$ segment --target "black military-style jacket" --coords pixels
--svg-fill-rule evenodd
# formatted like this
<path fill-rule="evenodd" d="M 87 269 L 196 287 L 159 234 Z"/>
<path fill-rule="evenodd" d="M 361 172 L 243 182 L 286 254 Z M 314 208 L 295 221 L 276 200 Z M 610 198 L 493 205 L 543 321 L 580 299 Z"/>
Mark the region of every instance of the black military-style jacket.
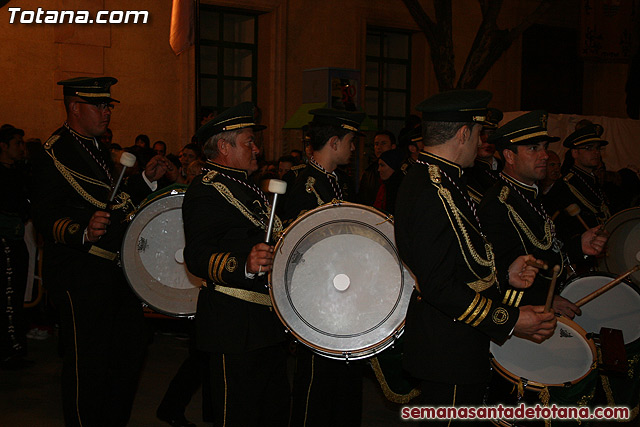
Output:
<path fill-rule="evenodd" d="M 96 262 L 116 265 L 115 261 L 128 223 L 126 217 L 151 190 L 141 175 L 133 176 L 122 185 L 111 211 L 110 224 L 105 235 L 96 243 L 83 243 L 83 235 L 94 212 L 100 210 L 106 210 L 113 184 L 116 179 L 108 149 L 96 144 L 95 139 L 83 136 L 65 126 L 56 131 L 45 143 L 42 150 L 37 150 L 33 160 L 33 210 L 34 224 L 44 237 L 45 247 L 44 270 L 50 272 L 47 283 L 50 287 L 66 289 L 73 281 L 62 278 L 58 281 L 53 279 L 62 271 L 84 270 L 90 264 L 95 266 Z"/>
<path fill-rule="evenodd" d="M 565 240 L 583 233 L 585 229 L 576 216 L 569 215 L 565 209 L 572 204 L 577 204 L 580 209 L 580 216 L 590 228 L 603 224 L 610 218 L 609 202 L 595 175 L 588 172 L 574 165 L 564 177 L 556 182 L 547 195 L 546 202 L 550 215 L 557 217 L 556 223 L 560 237 Z"/>
<path fill-rule="evenodd" d="M 538 187 L 525 185 L 502 172 L 498 182 L 487 191 L 479 208 L 479 216 L 488 239 L 492 242 L 496 258 L 497 269 L 505 273 L 500 278 L 503 295 L 503 303 L 514 306 L 541 305 L 545 304 L 553 267 L 558 264 L 561 268 L 558 274 L 558 284 L 562 282 L 566 274 L 563 262 L 562 244 L 555 235 L 555 225 L 543 207 Z M 530 254 L 546 263 L 549 267 L 548 271 L 540 270 L 532 286 L 524 290 L 512 288 L 509 284 L 506 275 L 509 266 L 518 256 Z M 564 247 L 564 251 L 570 249 L 573 255 L 579 249 L 572 240 L 569 247 Z"/>
<path fill-rule="evenodd" d="M 495 184 L 498 179 L 498 172 L 493 170 L 491 164 L 484 160 L 476 158 L 473 166 L 464 170 L 464 172 L 467 178 L 467 186 L 469 194 L 476 203 L 480 203 L 487 190 Z"/>
<path fill-rule="evenodd" d="M 435 155 L 423 152 L 406 176 L 400 188 L 396 204 L 395 227 L 396 244 L 402 259 L 415 275 L 418 289 L 412 295 L 406 318 L 405 331 L 404 366 L 411 374 L 419 378 L 451 384 L 488 382 L 489 374 L 489 338 L 499 341 L 506 339 L 514 327 L 519 315 L 519 310 L 502 303 L 498 287 L 491 245 L 482 235 L 463 181 L 461 167 Z"/>
<path fill-rule="evenodd" d="M 186 242 L 184 258 L 191 273 L 206 280 L 207 285 L 199 293 L 196 319 L 198 344 L 203 350 L 213 352 L 244 352 L 272 345 L 285 339 L 284 329 L 270 306 L 257 303 L 216 291 L 216 285 L 229 289 L 238 289 L 265 296 L 268 292 L 266 275 L 247 278 L 245 268 L 247 259 L 252 247 L 264 240 L 269 218 L 270 207 L 263 192 L 248 180 L 246 171 L 224 166 L 208 161 L 203 169 L 204 173 L 195 179 L 186 192 L 182 208 Z M 277 219 L 274 231 L 281 232 L 281 223 Z"/>
<path fill-rule="evenodd" d="M 319 167 L 313 161 L 308 164 L 295 166 L 285 175 L 284 180 L 288 183 L 287 190 L 282 205 L 281 215 L 286 225 L 302 214 L 317 207 L 335 200 L 346 201 L 351 201 L 352 193 L 346 174 L 339 170 L 329 173 Z"/>

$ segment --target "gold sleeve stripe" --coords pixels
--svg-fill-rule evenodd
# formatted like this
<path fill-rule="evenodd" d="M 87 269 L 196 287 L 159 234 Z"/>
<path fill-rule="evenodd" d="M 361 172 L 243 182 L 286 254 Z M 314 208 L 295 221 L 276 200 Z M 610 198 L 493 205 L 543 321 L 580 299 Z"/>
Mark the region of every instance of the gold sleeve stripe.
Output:
<path fill-rule="evenodd" d="M 219 283 L 223 283 L 226 284 L 222 278 L 222 274 L 226 265 L 228 259 L 230 255 L 230 253 L 226 253 L 219 264 L 218 270 L 217 272 L 217 276 L 219 280 Z"/>
<path fill-rule="evenodd" d="M 214 279 L 214 281 L 218 282 L 219 281 L 218 272 L 218 267 L 220 263 L 220 261 L 224 255 L 223 253 L 216 254 L 216 258 L 213 266 L 212 273 L 211 273 Z"/>
<path fill-rule="evenodd" d="M 488 313 L 490 310 L 492 304 L 492 300 L 487 300 L 487 304 L 481 315 L 478 318 L 472 325 L 473 327 L 477 327 L 486 317 Z"/>
<path fill-rule="evenodd" d="M 518 297 L 514 306 L 517 307 L 519 307 L 520 303 L 524 293 L 524 291 L 520 291 L 518 294 Z"/>
<path fill-rule="evenodd" d="M 478 304 L 473 312 L 464 322 L 468 324 L 475 320 L 478 315 L 483 308 L 486 304 L 487 303 L 487 299 L 485 297 L 481 297 L 481 300 L 479 304 Z"/>
<path fill-rule="evenodd" d="M 55 241 L 60 241 L 60 239 L 58 231 L 60 227 L 60 226 L 65 220 L 66 219 L 61 219 L 54 222 L 53 229 L 53 237 Z"/>
<path fill-rule="evenodd" d="M 507 304 L 507 302 L 512 291 L 511 290 L 507 290 L 505 293 L 505 295 L 502 301 L 502 304 Z"/>
<path fill-rule="evenodd" d="M 459 317 L 458 318 L 459 321 L 463 321 L 467 315 L 471 312 L 476 305 L 480 299 L 481 297 L 479 293 L 478 294 L 477 292 L 475 297 L 464 313 Z"/>
<path fill-rule="evenodd" d="M 517 295 L 520 294 L 520 295 L 523 293 L 513 290 L 512 291 L 512 292 L 510 300 L 508 304 L 509 306 L 513 306 Z"/>
<path fill-rule="evenodd" d="M 218 253 L 214 253 L 211 257 L 209 263 L 209 276 L 214 282 L 217 280 L 215 276 L 217 262 L 219 261 L 219 257 L 223 254 Z"/>
<path fill-rule="evenodd" d="M 66 243 L 64 239 L 64 236 L 66 229 L 71 222 L 71 218 L 63 218 L 58 220 L 54 223 L 54 227 L 53 234 L 54 240 L 62 243 Z"/>

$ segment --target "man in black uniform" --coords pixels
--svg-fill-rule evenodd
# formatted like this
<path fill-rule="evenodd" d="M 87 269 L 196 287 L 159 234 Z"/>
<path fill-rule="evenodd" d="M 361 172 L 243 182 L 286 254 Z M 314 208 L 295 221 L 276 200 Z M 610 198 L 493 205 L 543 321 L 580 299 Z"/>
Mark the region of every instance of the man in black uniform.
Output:
<path fill-rule="evenodd" d="M 416 289 L 412 295 L 407 314 L 404 338 L 404 366 L 413 376 L 422 380 L 421 387 L 422 393 L 417 403 L 433 406 L 448 405 L 478 405 L 482 403 L 489 377 L 489 339 L 505 340 L 512 332 L 540 342 L 550 336 L 555 326 L 554 313 L 543 313 L 544 307 L 527 306 L 516 309 L 501 302 L 497 281 L 499 275 L 508 276 L 511 285 L 523 287 L 531 283 L 537 270 L 525 264 L 534 257 L 520 257 L 505 271 L 496 271 L 491 243 L 486 240 L 462 177 L 463 169 L 473 164 L 479 142 L 479 134 L 485 121 L 487 105 L 491 97 L 491 92 L 471 90 L 446 92 L 435 95 L 415 107 L 423 113 L 423 130 L 425 149 L 402 183 L 397 199 L 395 229 L 396 242 L 401 257 L 416 277 Z"/>
<path fill-rule="evenodd" d="M 574 259 L 583 254 L 594 255 L 600 253 L 607 240 L 605 236 L 600 236 L 595 228 L 570 241 L 565 246 L 557 239 L 554 224 L 542 205 L 540 190 L 537 184 L 546 175 L 548 155 L 546 149 L 549 143 L 560 139 L 547 135 L 547 113 L 542 110 L 536 110 L 514 119 L 497 130 L 490 139 L 497 145 L 505 160 L 504 170 L 499 176 L 500 180 L 487 192 L 479 209 L 479 215 L 488 238 L 493 244 L 498 269 L 503 271 L 517 256 L 530 254 L 552 267 L 558 264 L 561 268 L 558 274 L 558 283 L 562 282 L 566 274 L 564 252 Z M 529 304 L 538 305 L 545 303 L 552 274 L 551 268 L 538 274 L 533 286 L 525 290 L 512 288 L 504 279 L 501 284 L 504 297 L 502 302 L 515 307 Z M 581 313 L 579 307 L 556 294 L 553 301 L 554 310 L 570 318 Z"/>
<path fill-rule="evenodd" d="M 108 149 L 97 142 L 109 125 L 113 100 L 109 88 L 118 81 L 114 77 L 78 78 L 62 81 L 67 121 L 44 143 L 44 149 L 36 154 L 33 161 L 34 189 L 33 211 L 35 225 L 45 238 L 43 279 L 59 312 L 63 350 L 62 396 L 66 426 L 124 426 L 128 421 L 146 348 L 142 307 L 127 283 L 118 261 L 118 251 L 121 246 L 126 224 L 125 217 L 135 204 L 154 189 L 154 181 L 165 173 L 166 159 L 158 157 L 150 161 L 143 174 L 131 177 L 112 203 L 108 203 L 116 180 Z"/>
<path fill-rule="evenodd" d="M 604 224 L 611 215 L 609 208 L 609 202 L 594 173 L 602 163 L 601 149 L 609 143 L 601 138 L 602 126 L 590 123 L 574 132 L 565 139 L 563 145 L 569 149 L 574 161 L 573 165 L 565 176 L 555 184 L 548 194 L 548 200 L 547 204 L 553 216 L 557 216 L 558 231 L 563 241 L 580 235 L 585 231 L 585 227 L 577 216 L 581 217 L 589 228 Z M 577 205 L 579 209 L 578 215 L 568 207 L 573 204 Z"/>
<path fill-rule="evenodd" d="M 348 164 L 354 147 L 354 138 L 359 134 L 359 127 L 365 114 L 327 109 L 310 110 L 314 117 L 308 129 L 314 151 L 308 165 L 294 167 L 286 178 L 289 182 L 287 194 L 284 203 L 283 218 L 285 222 L 294 220 L 300 215 L 321 205 L 335 201 L 348 201 L 350 196 L 344 175 L 338 173 L 337 166 Z M 318 356 L 302 346 L 298 346 L 296 356 L 297 360 L 294 378 L 293 397 L 292 426 L 326 426 L 330 425 L 351 426 L 359 426 L 361 422 L 362 402 L 362 364 L 355 362 L 347 363 Z"/>
<path fill-rule="evenodd" d="M 489 138 L 497 128 L 499 123 L 503 119 L 503 114 L 500 110 L 493 108 L 488 108 L 486 120 L 488 124 L 484 126 L 480 136 L 481 143 L 473 166 L 464 170 L 467 175 L 467 185 L 470 197 L 479 204 L 486 191 L 498 181 L 498 174 L 502 167 L 498 159 L 494 156 L 496 149 L 495 145 Z"/>
<path fill-rule="evenodd" d="M 249 427 L 267 425 L 286 426 L 288 422 L 290 394 L 286 373 L 285 330 L 272 310 L 265 273 L 270 270 L 273 258 L 273 247 L 264 242 L 271 207 L 265 194 L 248 179 L 248 175 L 258 169 L 256 157 L 259 151 L 255 143 L 254 131 L 265 128 L 255 123 L 253 103 L 245 102 L 222 113 L 202 126 L 197 133 L 198 139 L 204 142 L 204 150 L 207 160 L 202 175 L 194 179 L 185 196 L 183 210 L 186 243 L 184 255 L 189 271 L 207 281 L 199 294 L 196 319 L 196 341 L 199 348 L 209 354 L 213 406 L 216 425 Z M 281 223 L 277 219 L 275 232 L 281 231 Z"/>

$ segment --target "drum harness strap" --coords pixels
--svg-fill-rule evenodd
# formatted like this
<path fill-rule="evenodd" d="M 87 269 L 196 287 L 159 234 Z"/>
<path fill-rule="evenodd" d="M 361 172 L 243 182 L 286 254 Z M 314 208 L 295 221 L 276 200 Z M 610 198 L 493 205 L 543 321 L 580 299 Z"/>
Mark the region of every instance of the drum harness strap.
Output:
<path fill-rule="evenodd" d="M 271 307 L 272 303 L 269 295 L 243 289 L 214 284 L 213 289 L 216 291 L 235 298 L 245 301 L 253 303 Z M 206 283 L 202 283 L 204 287 L 208 287 Z"/>

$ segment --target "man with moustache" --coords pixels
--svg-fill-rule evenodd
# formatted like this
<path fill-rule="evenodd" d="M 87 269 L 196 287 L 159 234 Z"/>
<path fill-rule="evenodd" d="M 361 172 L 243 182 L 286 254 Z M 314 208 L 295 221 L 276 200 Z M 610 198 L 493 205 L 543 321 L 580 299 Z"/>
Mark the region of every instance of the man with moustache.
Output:
<path fill-rule="evenodd" d="M 479 215 L 488 238 L 493 244 L 498 272 L 511 264 L 517 256 L 529 254 L 542 261 L 551 268 L 556 265 L 562 267 L 557 276 L 560 284 L 566 275 L 565 251 L 573 258 L 583 254 L 596 255 L 602 251 L 607 238 L 598 234 L 598 228 L 592 228 L 577 239 L 568 240 L 565 247 L 557 238 L 554 224 L 543 206 L 538 184 L 546 175 L 549 156 L 546 150 L 549 143 L 560 139 L 547 134 L 547 111 L 536 110 L 514 119 L 497 130 L 491 137 L 490 141 L 496 144 L 505 159 L 505 165 L 498 182 L 486 193 L 479 210 Z M 550 270 L 539 272 L 532 286 L 524 290 L 511 287 L 506 278 L 500 277 L 504 297 L 503 303 L 516 307 L 529 304 L 536 305 L 545 303 L 552 274 Z M 571 318 L 581 313 L 580 308 L 556 294 L 553 300 L 553 310 Z"/>
<path fill-rule="evenodd" d="M 541 342 L 551 335 L 555 326 L 554 313 L 543 313 L 544 307 L 525 306 L 516 308 L 503 303 L 498 288 L 498 277 L 508 278 L 511 285 L 518 287 L 530 286 L 537 270 L 525 264 L 534 257 L 520 257 L 505 269 L 496 271 L 491 243 L 486 238 L 463 179 L 463 168 L 472 166 L 480 142 L 479 135 L 486 119 L 487 106 L 492 96 L 490 92 L 477 90 L 463 90 L 439 93 L 421 103 L 415 108 L 423 113 L 422 122 L 425 149 L 404 179 L 398 194 L 395 216 L 395 233 L 398 250 L 403 260 L 416 277 L 416 288 L 412 295 L 407 314 L 404 337 L 404 368 L 421 382 L 421 393 L 415 404 L 433 406 L 465 406 L 482 404 L 490 376 L 489 357 L 489 339 L 503 341 L 512 333 Z M 456 420 L 440 420 L 448 425 Z"/>
<path fill-rule="evenodd" d="M 309 160 L 308 165 L 301 165 L 293 168 L 286 177 L 289 183 L 283 210 L 283 218 L 287 224 L 305 212 L 332 201 L 349 201 L 351 197 L 345 176 L 338 170 L 339 166 L 348 164 L 352 153 L 355 148 L 354 139 L 361 134 L 358 130 L 365 114 L 329 109 L 317 109 L 309 112 L 314 116 L 307 130 L 313 149 L 313 155 Z M 294 375 L 292 416 L 291 427 L 326 426 L 330 425 L 359 426 L 361 422 L 362 404 L 362 386 L 363 364 L 356 362 L 347 363 L 319 356 L 299 344 L 296 350 L 296 369 Z"/>
<path fill-rule="evenodd" d="M 245 102 L 227 110 L 205 123 L 197 132 L 198 139 L 204 143 L 204 151 L 207 161 L 203 167 L 203 174 L 195 178 L 187 191 L 182 208 L 186 242 L 184 257 L 190 272 L 206 281 L 198 297 L 196 320 L 196 341 L 198 348 L 209 354 L 213 406 L 216 425 L 249 427 L 266 425 L 287 426 L 289 412 L 289 386 L 286 373 L 286 356 L 284 328 L 273 311 L 267 288 L 267 275 L 273 262 L 273 246 L 264 242 L 271 208 L 266 195 L 247 177 L 258 168 L 256 157 L 259 151 L 255 143 L 254 131 L 263 130 L 264 126 L 256 124 L 253 103 Z M 274 229 L 276 233 L 283 229 L 278 218 Z"/>
<path fill-rule="evenodd" d="M 62 400 L 66 426 L 124 426 L 128 421 L 146 349 L 147 339 L 141 305 L 128 284 L 119 263 L 119 252 L 127 223 L 125 218 L 147 194 L 156 188 L 155 181 L 165 173 L 167 160 L 158 156 L 149 161 L 143 174 L 130 177 L 110 200 L 117 179 L 108 149 L 98 142 L 108 127 L 115 100 L 111 97 L 110 88 L 118 81 L 111 77 L 86 78 L 82 77 L 57 82 L 63 87 L 66 122 L 46 142 L 33 158 L 33 212 L 35 226 L 44 237 L 43 280 L 59 313 L 63 354 L 62 383 Z"/>

